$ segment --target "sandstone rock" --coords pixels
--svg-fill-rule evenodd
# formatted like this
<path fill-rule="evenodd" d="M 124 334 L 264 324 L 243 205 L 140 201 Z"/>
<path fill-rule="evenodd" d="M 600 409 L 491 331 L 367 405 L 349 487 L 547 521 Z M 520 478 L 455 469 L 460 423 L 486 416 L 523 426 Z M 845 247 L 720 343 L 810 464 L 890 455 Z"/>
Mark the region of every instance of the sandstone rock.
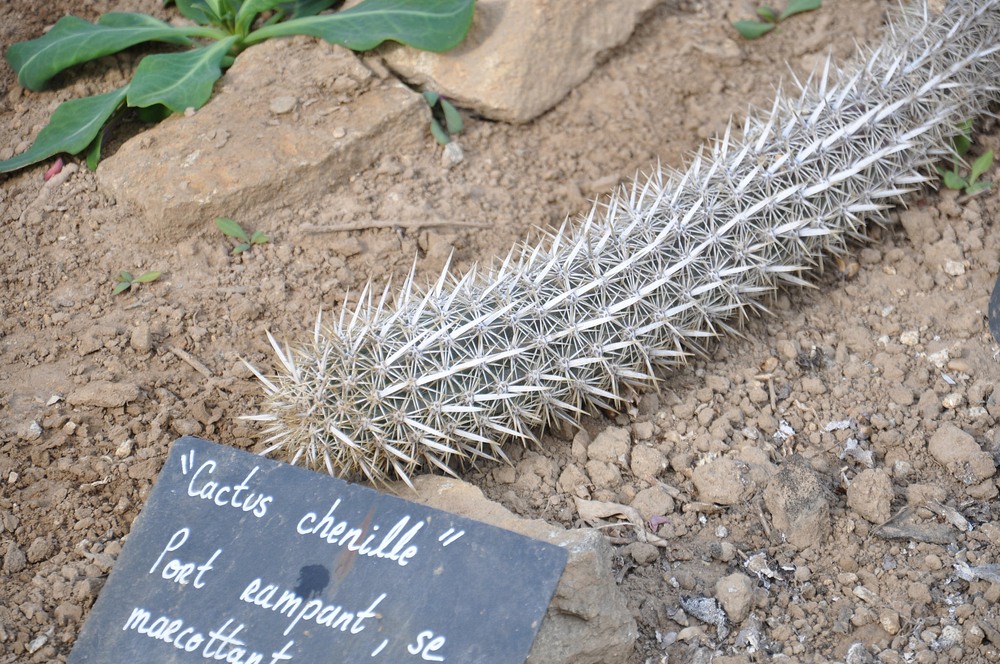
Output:
<path fill-rule="evenodd" d="M 829 503 L 826 497 L 826 490 L 820 482 L 816 474 L 799 454 L 787 458 L 778 472 L 769 481 L 764 492 L 764 502 L 772 517 L 772 521 L 792 545 L 801 550 L 821 545 L 832 529 Z"/>
<path fill-rule="evenodd" d="M 511 122 L 527 122 L 553 107 L 592 72 L 601 54 L 627 40 L 644 13 L 662 0 L 623 0 L 611 3 L 600 0 L 579 0 L 572 2 L 557 0 L 480 0 L 477 4 L 472 30 L 461 45 L 443 54 L 428 53 L 392 44 L 382 47 L 379 53 L 386 65 L 411 83 L 431 89 L 488 118 Z"/>
<path fill-rule="evenodd" d="M 3 558 L 3 572 L 6 574 L 13 574 L 22 571 L 27 565 L 27 559 L 23 551 L 17 545 L 14 541 L 9 541 Z"/>
<path fill-rule="evenodd" d="M 302 206 L 394 150 L 397 145 L 419 142 L 418 134 L 427 132 L 425 114 L 429 112 L 422 98 L 397 81 L 378 81 L 351 51 L 306 37 L 266 41 L 242 53 L 218 84 L 211 101 L 190 116 L 174 116 L 130 140 L 100 164 L 97 174 L 100 184 L 121 202 L 128 201 L 140 209 L 146 218 L 143 232 L 168 242 L 189 236 L 192 230 L 206 226 L 218 215 L 247 220 L 250 226 L 277 209 Z M 288 97 L 298 100 L 289 108 Z"/>
<path fill-rule="evenodd" d="M 612 565 L 612 550 L 606 539 L 596 529 L 565 530 L 542 521 L 519 518 L 502 506 L 486 499 L 478 488 L 456 479 L 426 475 L 413 479 L 418 496 L 404 486 L 398 487 L 398 494 L 421 503 L 558 545 L 568 550 L 569 559 L 527 661 L 536 664 L 597 664 L 629 661 L 638 633 L 636 624 L 615 581 Z"/>
<path fill-rule="evenodd" d="M 891 503 L 893 496 L 892 481 L 883 469 L 867 469 L 859 474 L 847 489 L 847 505 L 864 518 L 873 523 L 882 524 L 889 520 L 891 513 Z"/>
<path fill-rule="evenodd" d="M 119 407 L 137 399 L 140 393 L 139 387 L 133 383 L 101 381 L 93 381 L 71 392 L 67 397 L 67 402 L 71 405 L 93 406 L 107 408 Z"/>

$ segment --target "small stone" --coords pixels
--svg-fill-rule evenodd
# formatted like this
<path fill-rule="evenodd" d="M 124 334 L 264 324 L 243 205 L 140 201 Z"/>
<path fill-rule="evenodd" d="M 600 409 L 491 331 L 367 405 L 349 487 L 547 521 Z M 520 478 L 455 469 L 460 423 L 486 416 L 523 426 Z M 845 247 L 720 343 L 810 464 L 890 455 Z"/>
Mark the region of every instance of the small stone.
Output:
<path fill-rule="evenodd" d="M 644 445 L 639 445 L 633 449 L 631 455 L 630 468 L 634 476 L 639 479 L 647 481 L 652 481 L 662 472 L 667 469 L 667 461 L 665 456 L 658 449 Z"/>
<path fill-rule="evenodd" d="M 887 473 L 881 469 L 868 469 L 856 476 L 847 489 L 847 502 L 848 506 L 868 521 L 877 524 L 885 523 L 891 517 L 891 502 L 893 497 L 892 482 Z"/>
<path fill-rule="evenodd" d="M 655 516 L 661 516 L 673 513 L 675 506 L 674 500 L 667 491 L 657 484 L 640 491 L 630 503 L 631 507 L 635 508 L 643 518 L 647 521 Z"/>
<path fill-rule="evenodd" d="M 900 336 L 900 344 L 907 346 L 916 346 L 919 342 L 919 333 L 915 330 L 906 330 Z"/>
<path fill-rule="evenodd" d="M 633 542 L 626 547 L 626 549 L 635 562 L 640 565 L 647 565 L 656 562 L 659 558 L 659 551 L 656 546 L 645 542 Z"/>
<path fill-rule="evenodd" d="M 945 396 L 942 400 L 942 406 L 948 409 L 954 409 L 962 405 L 964 401 L 964 397 L 961 393 L 953 392 Z"/>
<path fill-rule="evenodd" d="M 715 597 L 732 623 L 738 624 L 747 618 L 753 602 L 753 595 L 754 583 L 747 575 L 740 573 L 735 573 L 721 578 L 717 581 Z"/>
<path fill-rule="evenodd" d="M 721 457 L 697 466 L 692 474 L 692 481 L 696 489 L 700 500 L 723 505 L 734 505 L 746 499 L 753 491 L 754 485 L 749 476 L 749 466 L 745 462 L 727 457 Z"/>
<path fill-rule="evenodd" d="M 630 435 L 627 429 L 616 427 L 609 427 L 597 435 L 587 448 L 588 458 L 592 461 L 599 461 L 607 463 L 624 463 L 631 445 Z"/>
<path fill-rule="evenodd" d="M 296 97 L 292 96 L 279 96 L 271 100 L 269 105 L 269 109 L 273 114 L 278 115 L 286 114 L 292 111 L 296 106 L 298 101 Z"/>
<path fill-rule="evenodd" d="M 945 273 L 951 276 L 960 276 L 965 274 L 965 267 L 963 263 L 955 260 L 946 260 L 943 266 L 943 269 Z"/>
<path fill-rule="evenodd" d="M 826 491 L 815 473 L 800 455 L 794 455 L 786 458 L 779 471 L 769 481 L 764 492 L 764 503 L 771 514 L 774 526 L 784 534 L 790 544 L 800 550 L 819 546 L 824 542 L 832 527 L 829 502 L 826 497 Z"/>
<path fill-rule="evenodd" d="M 130 337 L 130 344 L 132 348 L 138 352 L 143 353 L 149 352 L 152 348 L 152 335 L 150 327 L 147 323 L 141 323 L 132 330 Z"/>
<path fill-rule="evenodd" d="M 888 608 L 884 608 L 879 611 L 879 624 L 888 634 L 893 635 L 897 634 L 900 629 L 900 616 L 896 611 Z"/>
<path fill-rule="evenodd" d="M 994 476 L 996 470 L 992 455 L 981 449 L 974 437 L 952 424 L 946 423 L 940 425 L 928 442 L 928 452 L 940 463 L 951 471 L 956 478 L 968 485 L 977 484 Z"/>
<path fill-rule="evenodd" d="M 14 541 L 9 541 L 3 560 L 3 570 L 5 574 L 13 574 L 22 571 L 27 565 L 27 559 L 23 551 L 17 545 Z"/>
<path fill-rule="evenodd" d="M 634 436 L 637 441 L 646 441 L 651 440 L 654 434 L 654 426 L 652 422 L 644 421 L 633 423 L 632 429 Z"/>
<path fill-rule="evenodd" d="M 140 390 L 136 384 L 126 382 L 92 381 L 68 394 L 67 401 L 70 405 L 77 406 L 81 405 L 108 408 L 120 407 L 139 398 Z"/>
<path fill-rule="evenodd" d="M 32 420 L 18 429 L 18 437 L 27 442 L 37 441 L 42 435 L 42 429 L 37 421 Z"/>
<path fill-rule="evenodd" d="M 460 144 L 453 140 L 445 145 L 441 158 L 441 162 L 443 166 L 450 169 L 461 163 L 464 159 L 464 152 Z"/>
<path fill-rule="evenodd" d="M 27 561 L 33 563 L 39 562 L 48 558 L 54 553 L 54 546 L 49 538 L 39 537 L 32 541 L 27 551 Z"/>

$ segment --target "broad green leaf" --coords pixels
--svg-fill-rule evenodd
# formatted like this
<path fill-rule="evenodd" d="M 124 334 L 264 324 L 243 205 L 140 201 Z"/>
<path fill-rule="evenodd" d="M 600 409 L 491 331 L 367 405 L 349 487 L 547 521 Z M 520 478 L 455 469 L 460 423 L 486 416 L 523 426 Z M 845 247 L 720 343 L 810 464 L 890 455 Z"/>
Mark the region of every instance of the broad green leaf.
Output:
<path fill-rule="evenodd" d="M 978 157 L 972 164 L 970 169 L 969 180 L 970 183 L 974 183 L 992 166 L 994 155 L 992 150 L 989 150 Z"/>
<path fill-rule="evenodd" d="M 747 20 L 741 20 L 732 23 L 733 27 L 737 30 L 742 37 L 749 40 L 756 39 L 764 35 L 773 30 L 776 26 L 772 23 L 763 23 Z"/>
<path fill-rule="evenodd" d="M 245 242 L 249 241 L 245 231 L 239 223 L 230 218 L 221 217 L 215 219 L 215 224 L 225 236 L 236 238 Z"/>
<path fill-rule="evenodd" d="M 148 55 L 140 61 L 129 87 L 128 106 L 143 107 L 161 104 L 176 113 L 182 113 L 188 108 L 200 108 L 210 98 L 215 81 L 221 76 L 221 61 L 237 38 L 233 36 L 204 47 L 180 53 Z"/>
<path fill-rule="evenodd" d="M 451 139 L 447 131 L 440 124 L 437 119 L 431 119 L 431 131 L 432 135 L 439 144 L 444 145 L 450 143 Z"/>
<path fill-rule="evenodd" d="M 208 25 L 213 23 L 213 17 L 204 0 L 177 0 L 174 2 L 166 1 L 164 5 L 175 4 L 183 16 L 201 25 Z"/>
<path fill-rule="evenodd" d="M 231 253 L 233 256 L 238 255 L 250 249 L 252 244 L 246 243 L 240 243 L 234 247 Z"/>
<path fill-rule="evenodd" d="M 86 164 L 89 170 L 96 171 L 98 165 L 100 160 L 104 136 L 104 128 L 102 128 L 86 150 Z"/>
<path fill-rule="evenodd" d="M 244 36 L 248 33 L 251 26 L 257 15 L 263 12 L 271 10 L 280 4 L 283 0 L 244 0 L 236 15 L 235 25 L 237 34 Z"/>
<path fill-rule="evenodd" d="M 250 244 L 265 244 L 270 242 L 270 238 L 260 230 L 257 230 L 251 235 L 250 240 Z"/>
<path fill-rule="evenodd" d="M 9 172 L 37 162 L 55 154 L 62 153 L 76 154 L 86 149 L 98 134 L 106 121 L 124 100 L 128 91 L 128 86 L 100 95 L 66 101 L 55 110 L 48 125 L 40 131 L 33 144 L 28 150 L 10 159 L 0 162 L 0 172 Z"/>
<path fill-rule="evenodd" d="M 441 52 L 454 47 L 463 40 L 471 24 L 475 0 L 367 0 L 346 10 L 330 14 L 295 19 L 266 26 L 250 34 L 244 42 L 249 45 L 275 36 L 308 35 L 358 51 L 370 50 L 388 39 L 422 50 Z"/>
<path fill-rule="evenodd" d="M 135 281 L 141 283 L 149 283 L 154 281 L 158 279 L 161 275 L 161 271 L 148 271 L 135 278 Z"/>
<path fill-rule="evenodd" d="M 461 132 L 464 127 L 464 122 L 458 110 L 449 102 L 442 98 L 440 104 L 443 111 L 446 122 L 446 128 L 449 134 L 453 135 Z"/>
<path fill-rule="evenodd" d="M 422 93 L 422 95 L 429 106 L 433 108 L 435 104 L 437 104 L 441 96 L 436 92 L 428 90 Z"/>
<path fill-rule="evenodd" d="M 287 0 L 282 2 L 277 8 L 290 19 L 312 16 L 316 15 L 325 10 L 342 1 L 340 0 Z"/>
<path fill-rule="evenodd" d="M 969 195 L 974 195 L 991 188 L 991 182 L 977 182 L 970 185 L 965 189 L 965 193 Z"/>
<path fill-rule="evenodd" d="M 946 187 L 950 189 L 960 190 L 967 186 L 967 181 L 962 177 L 953 171 L 946 171 L 943 175 L 943 180 Z"/>
<path fill-rule="evenodd" d="M 967 153 L 971 147 L 971 141 L 970 137 L 964 134 L 959 134 L 953 139 L 953 143 L 956 154 L 961 157 Z"/>
<path fill-rule="evenodd" d="M 778 20 L 780 21 L 799 13 L 811 11 L 818 9 L 822 5 L 822 0 L 789 0 L 787 6 L 781 13 Z"/>
<path fill-rule="evenodd" d="M 123 292 L 132 286 L 130 281 L 120 281 L 115 284 L 112 291 L 113 295 L 117 295 Z"/>
<path fill-rule="evenodd" d="M 122 270 L 116 278 L 119 281 L 125 281 L 123 282 L 131 283 L 134 279 L 133 275 L 129 271 Z"/>
<path fill-rule="evenodd" d="M 7 50 L 6 57 L 10 65 L 18 74 L 18 80 L 21 85 L 32 90 L 39 90 L 55 75 L 69 67 L 117 52 L 143 42 L 156 41 L 190 45 L 191 41 L 175 28 L 154 18 L 138 14 L 112 13 L 101 17 L 96 25 L 74 16 L 66 16 L 60 19 L 46 35 L 36 39 L 11 45 Z"/>
<path fill-rule="evenodd" d="M 772 23 L 776 23 L 778 20 L 778 14 L 771 6 L 761 6 L 756 9 L 757 15 L 767 22 Z"/>

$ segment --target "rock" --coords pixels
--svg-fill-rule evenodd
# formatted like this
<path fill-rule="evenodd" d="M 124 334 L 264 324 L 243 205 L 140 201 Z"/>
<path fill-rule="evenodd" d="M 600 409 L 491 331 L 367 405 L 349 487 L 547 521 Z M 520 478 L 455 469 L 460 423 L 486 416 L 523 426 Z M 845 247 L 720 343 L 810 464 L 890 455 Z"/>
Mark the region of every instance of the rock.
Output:
<path fill-rule="evenodd" d="M 17 545 L 14 541 L 9 541 L 3 559 L 3 570 L 5 574 L 13 574 L 22 571 L 27 565 L 27 558 L 24 553 Z"/>
<path fill-rule="evenodd" d="M 675 506 L 674 500 L 670 494 L 660 485 L 655 485 L 640 491 L 631 502 L 630 506 L 636 509 L 645 521 L 655 516 L 661 516 L 673 513 Z"/>
<path fill-rule="evenodd" d="M 279 209 L 291 209 L 312 204 L 330 189 L 404 145 L 418 144 L 427 130 L 428 109 L 422 97 L 395 80 L 379 81 L 349 50 L 305 37 L 269 40 L 243 52 L 218 84 L 212 100 L 190 116 L 175 115 L 130 140 L 102 162 L 96 174 L 101 186 L 121 203 L 129 202 L 141 210 L 145 218 L 144 232 L 164 243 L 190 237 L 193 230 L 208 226 L 215 217 L 226 216 L 248 221 L 250 225 Z"/>
<path fill-rule="evenodd" d="M 867 469 L 857 475 L 847 490 L 847 503 L 850 508 L 869 521 L 876 524 L 882 524 L 889 520 L 891 513 L 891 503 L 893 496 L 892 482 L 887 473 L 881 469 Z"/>
<path fill-rule="evenodd" d="M 727 457 L 721 457 L 698 466 L 694 470 L 692 478 L 700 500 L 723 505 L 733 505 L 745 500 L 752 492 L 754 488 L 749 476 L 749 467 L 745 462 Z"/>
<path fill-rule="evenodd" d="M 27 551 L 27 558 L 28 562 L 35 563 L 45 560 L 53 555 L 55 548 L 52 542 L 49 538 L 39 537 L 32 541 Z"/>
<path fill-rule="evenodd" d="M 732 623 L 738 624 L 747 618 L 753 603 L 754 582 L 747 576 L 741 573 L 735 573 L 718 579 L 716 586 L 716 599 L 719 603 Z"/>
<path fill-rule="evenodd" d="M 940 425 L 928 442 L 928 452 L 941 464 L 949 469 L 955 477 L 966 484 L 976 484 L 994 476 L 996 469 L 992 456 L 981 448 L 972 436 L 949 422 Z"/>
<path fill-rule="evenodd" d="M 616 427 L 610 427 L 600 432 L 590 444 L 587 449 L 588 458 L 592 461 L 599 461 L 613 464 L 624 463 L 631 446 L 630 435 L 627 429 Z"/>
<path fill-rule="evenodd" d="M 393 44 L 384 45 L 378 52 L 386 66 L 415 85 L 435 90 L 457 103 L 491 119 L 512 122 L 527 122 L 553 107 L 592 72 L 601 53 L 627 41 L 643 14 L 662 0 L 633 0 L 609 3 L 601 0 L 579 0 L 572 2 L 557 0 L 479 0 L 472 28 L 462 44 L 443 54 L 424 52 Z"/>
<path fill-rule="evenodd" d="M 107 381 L 92 381 L 72 392 L 67 397 L 67 402 L 71 405 L 78 406 L 78 405 L 108 408 L 120 407 L 139 398 L 140 390 L 136 384 L 124 382 L 115 383 Z"/>
<path fill-rule="evenodd" d="M 152 334 L 148 323 L 143 322 L 137 325 L 132 331 L 130 337 L 130 344 L 132 348 L 138 352 L 143 353 L 149 352 L 152 348 Z"/>
<path fill-rule="evenodd" d="M 633 474 L 636 478 L 651 482 L 662 472 L 667 468 L 667 459 L 659 449 L 645 445 L 637 445 L 631 452 L 631 457 L 630 468 Z"/>
<path fill-rule="evenodd" d="M 523 519 L 484 497 L 480 489 L 457 479 L 425 475 L 413 479 L 418 496 L 401 484 L 396 492 L 421 503 L 558 545 L 568 550 L 569 559 L 527 661 L 536 664 L 597 664 L 629 661 L 638 635 L 637 626 L 616 583 L 612 562 L 613 551 L 604 536 L 592 529 L 565 530 L 540 520 Z"/>
<path fill-rule="evenodd" d="M 774 526 L 781 531 L 789 543 L 801 550 L 820 545 L 830 533 L 832 527 L 829 502 L 826 497 L 826 491 L 815 473 L 800 455 L 787 457 L 779 470 L 768 483 L 764 492 L 764 503 L 771 514 Z"/>

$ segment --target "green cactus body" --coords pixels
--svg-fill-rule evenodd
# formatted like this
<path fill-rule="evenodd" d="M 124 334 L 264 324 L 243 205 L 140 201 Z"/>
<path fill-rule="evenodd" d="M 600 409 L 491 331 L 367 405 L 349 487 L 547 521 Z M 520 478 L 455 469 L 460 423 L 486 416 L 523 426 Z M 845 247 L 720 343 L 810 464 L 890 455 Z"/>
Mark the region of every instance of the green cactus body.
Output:
<path fill-rule="evenodd" d="M 890 25 L 881 44 L 838 67 L 829 61 L 791 96 L 778 95 L 770 112 L 751 113 L 738 137 L 730 129 L 679 172 L 660 168 L 649 178 L 622 189 L 577 223 L 566 225 L 536 245 L 521 245 L 489 269 L 454 276 L 447 267 L 433 286 L 420 289 L 411 274 L 399 293 L 364 291 L 360 303 L 328 322 L 317 320 L 312 342 L 284 349 L 271 337 L 284 370 L 274 378 L 258 374 L 267 392 L 262 414 L 248 417 L 267 423 L 268 450 L 333 474 L 379 481 L 408 476 L 422 466 L 450 471 L 452 459 L 505 458 L 502 445 L 506 439 L 533 440 L 533 432 L 558 419 L 571 421 L 596 408 L 616 408 L 636 389 L 651 385 L 656 368 L 677 366 L 704 341 L 727 331 L 750 311 L 762 309 L 761 299 L 783 285 L 797 285 L 829 255 L 844 252 L 848 239 L 861 238 L 865 222 L 880 222 L 899 198 L 931 178 L 933 164 L 950 151 L 950 138 L 962 120 L 980 115 L 1000 94 L 1000 0 L 965 0 L 933 15 L 925 4 L 899 14 Z"/>

